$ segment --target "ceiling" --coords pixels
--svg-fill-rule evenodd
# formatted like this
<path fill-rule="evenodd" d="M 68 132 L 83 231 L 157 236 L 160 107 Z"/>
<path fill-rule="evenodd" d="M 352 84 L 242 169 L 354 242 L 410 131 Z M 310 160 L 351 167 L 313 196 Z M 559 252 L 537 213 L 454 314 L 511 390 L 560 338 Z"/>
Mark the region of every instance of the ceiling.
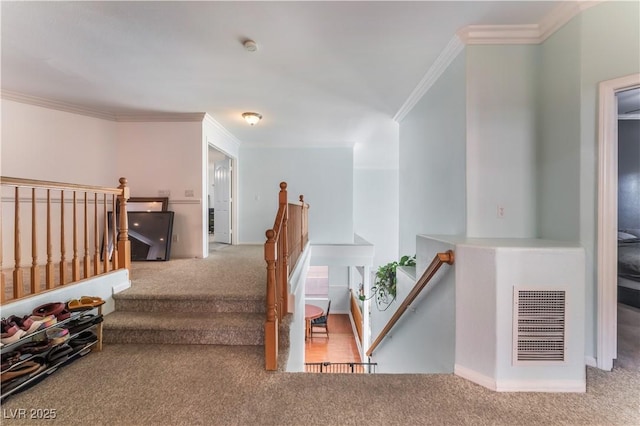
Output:
<path fill-rule="evenodd" d="M 457 30 L 471 24 L 536 24 L 558 3 L 533 1 L 461 1 L 366 2 L 362 1 L 216 2 L 2 2 L 2 90 L 52 100 L 111 114 L 206 112 L 243 143 L 272 146 L 351 146 L 374 138 L 378 123 L 390 123 Z M 252 128 L 241 119 L 241 112 L 258 111 L 264 119 Z M 259 50 L 249 53 L 241 45 L 244 39 L 254 39 Z"/>

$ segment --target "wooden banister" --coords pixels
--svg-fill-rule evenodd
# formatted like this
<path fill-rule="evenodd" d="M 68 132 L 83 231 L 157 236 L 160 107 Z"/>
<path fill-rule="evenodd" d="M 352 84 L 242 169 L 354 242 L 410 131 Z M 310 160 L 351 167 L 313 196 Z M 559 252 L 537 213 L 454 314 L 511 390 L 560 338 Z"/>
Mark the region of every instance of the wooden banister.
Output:
<path fill-rule="evenodd" d="M 128 239 L 128 226 L 126 218 L 126 200 L 130 197 L 126 178 L 120 178 L 120 185 L 116 188 L 1 176 L 0 181 L 3 189 L 6 187 L 14 190 L 13 197 L 3 197 L 2 201 L 13 205 L 13 223 L 9 222 L 8 230 L 13 227 L 13 244 L 3 246 L 12 249 L 14 263 L 11 267 L 11 282 L 5 278 L 4 270 L 0 271 L 0 300 L 2 304 L 33 296 L 43 291 L 52 290 L 59 286 L 72 284 L 86 278 L 108 272 L 108 250 L 103 251 L 104 269 L 100 268 L 99 235 L 99 222 L 104 223 L 105 238 L 107 225 L 107 195 L 113 200 L 117 197 L 122 215 L 119 221 L 117 243 L 113 253 L 119 257 L 112 262 L 118 268 L 130 268 L 130 243 Z M 61 205 L 55 218 L 52 207 L 52 190 L 56 193 L 55 200 Z M 23 213 L 20 204 L 29 202 L 31 208 Z M 91 200 L 95 203 L 92 219 L 88 205 Z M 21 258 L 29 250 L 31 257 L 30 262 Z M 25 215 L 31 226 L 21 227 Z M 53 232 L 60 236 L 54 247 Z M 39 202 L 46 203 L 46 209 L 36 207 Z M 98 210 L 98 205 L 101 198 L 105 208 Z M 2 252 L 0 247 L 0 270 L 3 265 Z M 78 203 L 84 203 L 84 209 L 78 210 Z M 44 283 L 41 279 L 42 266 L 44 266 Z M 66 203 L 70 203 L 71 212 L 67 212 Z M 42 191 L 42 199 L 38 198 L 38 190 Z M 94 241 L 90 240 L 92 228 Z M 29 274 L 29 279 L 24 278 L 23 274 Z M 37 223 L 45 221 L 44 227 Z M 116 201 L 111 201 L 112 208 Z"/>
<path fill-rule="evenodd" d="M 429 282 L 443 264 L 446 263 L 450 265 L 454 263 L 454 253 L 451 249 L 443 253 L 437 253 L 431 263 L 417 282 L 409 294 L 402 303 L 380 333 L 366 353 L 367 356 L 371 356 L 373 352 L 387 335 L 415 299 Z"/>
<path fill-rule="evenodd" d="M 265 333 L 265 366 L 267 370 L 276 370 L 278 361 L 278 337 L 279 323 L 289 311 L 289 295 L 288 282 L 291 265 L 295 266 L 298 258 L 304 247 L 299 242 L 308 240 L 307 218 L 308 206 L 303 201 L 302 206 L 288 203 L 286 182 L 281 182 L 278 198 L 278 207 L 273 228 L 266 231 L 266 240 L 264 248 L 265 260 L 267 264 L 266 312 Z"/>

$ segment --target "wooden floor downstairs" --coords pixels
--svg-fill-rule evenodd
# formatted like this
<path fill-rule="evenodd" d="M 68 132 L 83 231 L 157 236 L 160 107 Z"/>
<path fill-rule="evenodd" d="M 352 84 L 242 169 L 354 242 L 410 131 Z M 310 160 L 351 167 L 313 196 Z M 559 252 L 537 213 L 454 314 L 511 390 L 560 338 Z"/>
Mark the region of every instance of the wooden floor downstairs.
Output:
<path fill-rule="evenodd" d="M 329 336 L 323 333 L 313 333 L 312 337 L 305 342 L 305 362 L 309 363 L 320 362 L 345 363 L 346 362 L 361 362 L 348 314 L 330 314 L 328 320 Z"/>

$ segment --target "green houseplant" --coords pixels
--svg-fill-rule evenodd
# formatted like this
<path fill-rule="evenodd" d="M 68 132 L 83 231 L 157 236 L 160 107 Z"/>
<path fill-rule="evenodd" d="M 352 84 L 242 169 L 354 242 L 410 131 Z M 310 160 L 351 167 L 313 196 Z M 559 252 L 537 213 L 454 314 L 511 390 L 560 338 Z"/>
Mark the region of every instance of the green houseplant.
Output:
<path fill-rule="evenodd" d="M 416 256 L 410 256 L 406 255 L 401 257 L 399 261 L 395 261 L 379 267 L 377 271 L 374 286 L 371 288 L 372 292 L 371 298 L 375 297 L 376 303 L 379 309 L 383 306 L 386 305 L 382 310 L 386 310 L 391 303 L 395 300 L 397 281 L 396 270 L 398 266 L 416 266 Z M 360 296 L 361 300 L 365 300 L 364 296 Z"/>

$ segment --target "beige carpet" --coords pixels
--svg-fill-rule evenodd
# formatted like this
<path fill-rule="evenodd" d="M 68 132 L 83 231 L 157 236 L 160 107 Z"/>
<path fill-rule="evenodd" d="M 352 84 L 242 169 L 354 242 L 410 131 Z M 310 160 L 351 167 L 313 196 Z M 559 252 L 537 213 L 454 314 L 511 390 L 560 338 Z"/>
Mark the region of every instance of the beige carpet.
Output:
<path fill-rule="evenodd" d="M 588 392 L 584 394 L 495 393 L 453 375 L 360 375 L 289 373 L 269 373 L 263 370 L 262 347 L 186 345 L 106 345 L 103 352 L 90 354 L 57 372 L 31 390 L 11 397 L 3 405 L 4 412 L 3 425 L 51 424 L 72 425 L 397 425 L 449 424 L 550 425 L 640 425 L 640 373 L 621 369 L 608 373 L 588 368 Z M 6 419 L 7 412 L 21 408 L 28 410 L 42 408 L 55 409 L 57 418 L 49 421 Z"/>
<path fill-rule="evenodd" d="M 165 296 L 178 297 L 200 295 L 204 296 L 214 294 L 218 296 L 265 296 L 266 286 L 266 264 L 264 260 L 263 245 L 238 245 L 212 251 L 207 259 L 176 259 L 165 262 L 132 262 L 131 278 L 134 284 L 130 289 L 126 290 L 126 295 L 154 295 L 161 294 Z"/>

